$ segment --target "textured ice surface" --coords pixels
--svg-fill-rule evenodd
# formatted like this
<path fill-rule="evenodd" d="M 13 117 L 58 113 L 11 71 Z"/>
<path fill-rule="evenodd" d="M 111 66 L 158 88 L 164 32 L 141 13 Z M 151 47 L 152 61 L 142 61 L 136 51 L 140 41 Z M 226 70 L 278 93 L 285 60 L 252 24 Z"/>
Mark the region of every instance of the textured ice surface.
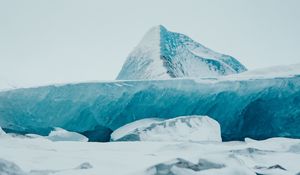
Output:
<path fill-rule="evenodd" d="M 20 167 L 13 162 L 8 161 L 0 158 L 0 175 L 26 175 L 26 173 L 22 171 Z"/>
<path fill-rule="evenodd" d="M 299 161 L 300 163 L 300 156 L 299 151 L 294 153 L 300 143 L 300 139 L 294 139 L 274 138 L 261 141 L 251 140 L 251 142 L 200 142 L 196 143 L 186 142 L 115 142 L 101 143 L 79 142 L 52 142 L 46 139 L 38 138 L 33 139 L 25 138 L 13 138 L 9 137 L 0 139 L 0 174 L 7 175 L 4 171 L 13 172 L 8 175 L 23 175 L 25 171 L 27 175 L 124 175 L 204 175 L 253 175 L 257 174 L 274 175 L 295 175 L 300 172 Z"/>
<path fill-rule="evenodd" d="M 190 141 L 194 142 L 201 141 L 222 141 L 221 137 L 220 126 L 218 122 L 206 116 L 183 116 L 161 121 L 147 121 L 148 125 L 137 125 L 137 123 L 142 123 L 138 121 L 126 125 L 118 129 L 112 135 L 116 137 L 112 137 L 113 140 L 122 141 Z M 129 127 L 132 130 L 128 130 Z M 144 121 L 145 119 L 141 120 Z"/>
<path fill-rule="evenodd" d="M 164 27 L 160 25 L 150 29 L 136 48 L 131 52 L 117 78 L 122 80 L 145 79 L 162 79 L 180 77 L 212 77 L 237 73 L 246 71 L 246 68 L 233 57 L 215 52 L 196 42 L 187 36 L 179 33 L 170 32 Z"/>
<path fill-rule="evenodd" d="M 285 71 L 279 74 L 272 69 L 268 69 L 269 74 L 266 79 L 258 73 L 248 72 L 236 77 L 229 76 L 218 79 L 178 79 L 143 81 L 124 81 L 69 84 L 58 86 L 49 86 L 0 92 L 0 125 L 5 131 L 9 129 L 23 133 L 36 133 L 48 136 L 49 128 L 60 127 L 70 131 L 82 132 L 93 129 L 99 125 L 114 130 L 126 124 L 139 119 L 148 118 L 172 118 L 185 115 L 207 115 L 218 121 L 221 126 L 223 140 L 242 139 L 246 137 L 261 139 L 277 136 L 300 138 L 300 67 L 294 67 L 293 73 Z"/>

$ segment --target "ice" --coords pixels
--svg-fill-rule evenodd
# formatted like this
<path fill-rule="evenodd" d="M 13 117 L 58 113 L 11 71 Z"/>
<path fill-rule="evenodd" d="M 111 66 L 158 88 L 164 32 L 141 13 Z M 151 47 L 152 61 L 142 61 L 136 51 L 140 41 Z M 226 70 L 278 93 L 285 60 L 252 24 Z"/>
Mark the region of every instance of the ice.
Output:
<path fill-rule="evenodd" d="M 0 125 L 6 132 L 11 131 L 25 134 L 32 133 L 43 135 L 49 135 L 50 128 L 57 127 L 80 133 L 93 130 L 97 126 L 102 126 L 114 130 L 124 125 L 137 120 L 147 118 L 159 118 L 168 119 L 180 116 L 193 115 L 206 115 L 220 122 L 223 140 L 244 140 L 245 136 L 254 139 L 264 139 L 272 137 L 285 137 L 300 138 L 300 106 L 300 66 L 287 66 L 283 72 L 275 74 L 273 69 L 267 69 L 269 76 L 264 78 L 262 74 L 250 72 L 245 76 L 241 74 L 237 77 L 227 76 L 215 79 L 185 79 L 125 81 L 99 82 L 69 84 L 20 89 L 0 92 Z M 289 67 L 293 67 L 293 73 L 288 73 Z M 105 138 L 110 137 L 106 134 Z"/>
<path fill-rule="evenodd" d="M 138 128 L 142 128 L 150 125 L 156 122 L 162 121 L 164 119 L 154 118 L 145 118 L 147 119 L 143 119 L 132 122 L 125 125 L 115 130 L 111 135 L 111 140 L 117 140 L 132 132 Z"/>
<path fill-rule="evenodd" d="M 204 170 L 213 169 L 220 169 L 225 167 L 225 165 L 223 164 L 218 164 L 211 162 L 208 161 L 204 159 L 200 159 L 198 163 L 196 163 L 196 164 L 180 158 L 178 158 L 173 160 L 162 163 L 155 165 L 147 170 L 147 174 L 150 175 L 172 175 L 176 174 L 180 175 L 193 174 L 196 172 L 199 172 Z"/>
<path fill-rule="evenodd" d="M 145 121 L 145 119 L 134 122 L 126 125 L 116 130 L 112 135 L 112 139 L 118 141 L 190 141 L 194 142 L 205 141 L 222 141 L 221 137 L 220 126 L 218 122 L 206 116 L 182 116 L 171 119 L 160 121 L 155 120 L 151 122 L 151 120 Z M 141 123 L 141 125 L 138 124 Z"/>
<path fill-rule="evenodd" d="M 159 25 L 150 29 L 138 45 L 130 54 L 117 78 L 121 80 L 146 79 L 163 79 L 179 77 L 212 77 L 237 73 L 238 73 L 248 70 L 233 57 L 215 52 L 194 41 L 189 37 L 179 33 L 170 32 L 163 26 Z"/>
<path fill-rule="evenodd" d="M 28 175 L 87 175 L 106 174 L 129 175 L 151 175 L 158 171 L 162 174 L 167 173 L 175 175 L 204 175 L 226 174 L 224 175 L 240 174 L 253 175 L 257 174 L 280 175 L 294 175 L 300 172 L 299 161 L 300 163 L 300 154 L 289 148 L 300 144 L 300 139 L 276 138 L 261 141 L 241 142 L 134 142 L 112 142 L 102 143 L 80 142 L 71 142 L 67 141 L 53 142 L 43 138 L 31 138 L 7 137 L 0 139 L 0 174 L 3 175 L 3 167 L 18 167 L 16 168 L 9 168 L 10 171 L 19 172 Z"/>
<path fill-rule="evenodd" d="M 78 133 L 74 132 L 70 132 L 65 130 L 61 128 L 54 128 L 54 130 L 50 132 L 49 136 L 45 137 L 48 139 L 52 141 L 79 141 L 84 142 L 88 141 L 88 138 Z"/>

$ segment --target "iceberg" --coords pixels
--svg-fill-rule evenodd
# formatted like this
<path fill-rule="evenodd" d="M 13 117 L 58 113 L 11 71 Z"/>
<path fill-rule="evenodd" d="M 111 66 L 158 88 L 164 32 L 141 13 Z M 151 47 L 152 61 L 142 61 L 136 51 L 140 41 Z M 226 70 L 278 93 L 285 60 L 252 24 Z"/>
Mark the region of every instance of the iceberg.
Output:
<path fill-rule="evenodd" d="M 49 128 L 59 127 L 69 131 L 81 133 L 93 130 L 98 126 L 102 126 L 114 130 L 124 125 L 137 120 L 147 118 L 157 118 L 168 119 L 180 116 L 195 115 L 207 115 L 220 123 L 223 140 L 242 140 L 246 137 L 257 139 L 263 139 L 273 137 L 285 137 L 300 138 L 300 64 L 286 67 L 282 73 L 275 71 L 271 68 L 266 69 L 268 77 L 263 77 L 265 71 L 249 71 L 240 74 L 224 76 L 220 78 L 180 78 L 164 80 L 133 80 L 123 81 L 79 83 L 68 84 L 18 89 L 0 92 L 0 125 L 6 133 L 8 130 L 25 134 L 30 133 L 42 135 L 49 135 Z"/>
<path fill-rule="evenodd" d="M 54 128 L 54 130 L 50 132 L 49 136 L 45 137 L 46 138 L 52 141 L 74 141 L 87 142 L 88 140 L 88 138 L 78 133 L 74 132 L 70 132 L 65 130 L 61 128 Z"/>
<path fill-rule="evenodd" d="M 111 136 L 111 140 L 113 141 L 118 140 L 125 136 L 129 133 L 134 132 L 137 128 L 141 128 L 146 127 L 154 123 L 161 121 L 163 121 L 163 119 L 157 118 L 146 118 L 144 119 L 136 120 L 136 121 L 129 123 L 119 128 L 112 132 Z"/>
<path fill-rule="evenodd" d="M 188 141 L 192 142 L 207 141 L 215 141 L 220 142 L 222 141 L 221 136 L 220 126 L 218 122 L 206 116 L 181 116 L 176 118 L 160 121 L 154 120 L 152 122 L 146 119 L 139 120 L 135 122 L 126 125 L 114 131 L 112 135 L 112 140 L 117 141 L 177 141 L 184 142 Z M 142 126 L 137 124 L 142 123 Z"/>

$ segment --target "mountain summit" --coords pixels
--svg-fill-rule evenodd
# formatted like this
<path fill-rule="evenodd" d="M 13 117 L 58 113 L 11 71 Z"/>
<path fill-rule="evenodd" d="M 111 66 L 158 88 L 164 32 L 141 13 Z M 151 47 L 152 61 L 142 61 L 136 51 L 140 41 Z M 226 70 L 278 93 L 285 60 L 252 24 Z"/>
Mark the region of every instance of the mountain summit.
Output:
<path fill-rule="evenodd" d="M 186 35 L 169 31 L 164 26 L 160 25 L 154 27 L 149 30 L 135 49 L 130 53 L 117 78 L 119 80 L 142 79 L 163 79 L 181 77 L 214 77 L 224 75 L 239 73 L 247 70 L 242 64 L 233 57 L 215 52 L 196 42 Z"/>

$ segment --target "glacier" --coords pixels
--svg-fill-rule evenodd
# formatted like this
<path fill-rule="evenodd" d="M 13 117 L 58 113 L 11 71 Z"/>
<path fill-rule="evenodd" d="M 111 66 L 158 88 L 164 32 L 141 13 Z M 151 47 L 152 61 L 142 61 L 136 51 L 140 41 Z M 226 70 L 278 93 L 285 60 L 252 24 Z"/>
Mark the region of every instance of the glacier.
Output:
<path fill-rule="evenodd" d="M 133 122 L 119 128 L 113 132 L 111 136 L 111 140 L 116 141 L 163 141 L 190 142 L 213 141 L 220 142 L 222 141 L 221 137 L 220 126 L 218 122 L 214 120 L 207 116 L 182 116 L 166 120 L 162 120 L 144 119 Z"/>
<path fill-rule="evenodd" d="M 164 26 L 159 25 L 150 29 L 145 35 L 141 41 L 129 55 L 126 60 L 117 78 L 120 80 L 155 79 L 164 79 L 180 77 L 214 77 L 224 75 L 234 74 L 243 72 L 247 70 L 245 66 L 241 64 L 238 60 L 228 55 L 218 53 L 208 48 L 193 40 L 189 37 L 183 34 L 168 31 Z"/>
<path fill-rule="evenodd" d="M 82 133 L 93 130 L 99 126 L 104 129 L 114 130 L 128 123 L 145 118 L 160 118 L 167 119 L 187 115 L 208 115 L 220 123 L 223 140 L 242 140 L 246 137 L 257 139 L 263 139 L 273 137 L 285 137 L 300 138 L 300 73 L 298 64 L 286 68 L 282 75 L 264 77 L 258 73 L 263 71 L 251 71 L 235 75 L 229 75 L 222 78 L 204 78 L 200 79 L 182 78 L 163 80 L 140 80 L 84 83 L 57 85 L 12 90 L 0 92 L 0 125 L 5 132 L 34 133 L 47 136 L 54 127 L 59 127 L 70 131 Z M 274 69 L 267 69 L 269 73 Z"/>

